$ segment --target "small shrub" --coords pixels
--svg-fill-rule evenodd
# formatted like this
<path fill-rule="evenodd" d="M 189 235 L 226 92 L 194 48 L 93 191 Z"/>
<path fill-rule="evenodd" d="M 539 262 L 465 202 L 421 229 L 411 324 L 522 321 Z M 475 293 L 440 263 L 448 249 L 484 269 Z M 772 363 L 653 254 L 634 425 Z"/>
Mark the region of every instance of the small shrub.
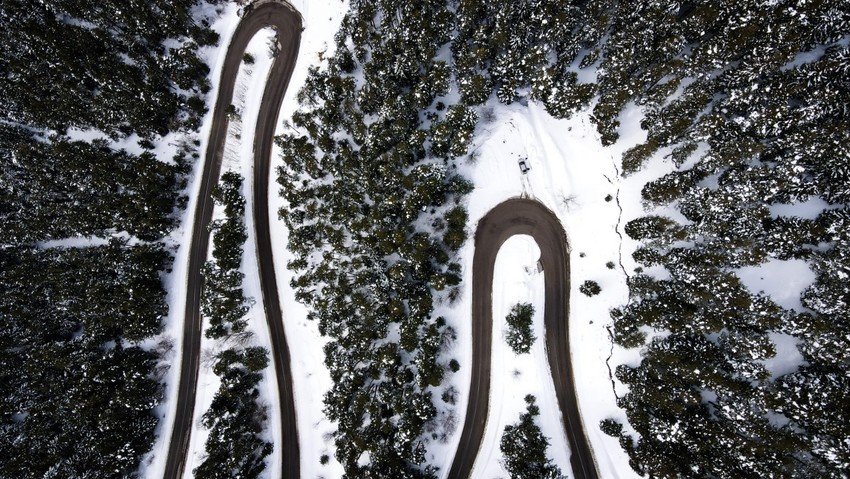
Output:
<path fill-rule="evenodd" d="M 444 391 L 441 396 L 443 402 L 453 405 L 456 403 L 458 393 L 456 389 L 452 386 Z"/>
<path fill-rule="evenodd" d="M 456 359 L 452 359 L 449 363 L 449 367 L 452 372 L 456 372 L 459 371 L 460 367 L 459 363 Z"/>
<path fill-rule="evenodd" d="M 613 270 L 615 268 L 615 264 L 613 261 L 609 261 L 606 263 L 606 267 L 609 269 Z"/>
<path fill-rule="evenodd" d="M 225 115 L 229 121 L 233 121 L 239 118 L 240 114 L 235 105 L 231 104 L 225 109 Z"/>
<path fill-rule="evenodd" d="M 244 53 L 243 59 L 244 63 L 250 65 L 255 63 L 255 58 L 252 54 L 248 53 Z"/>
<path fill-rule="evenodd" d="M 585 294 L 586 296 L 591 297 L 597 295 L 601 292 L 601 288 L 598 283 L 592 280 L 587 280 L 581 285 L 579 289 L 581 293 Z"/>
<path fill-rule="evenodd" d="M 517 303 L 512 308 L 506 319 L 508 326 L 506 341 L 513 351 L 517 354 L 528 353 L 536 338 L 533 334 L 531 329 L 534 311 L 534 307 L 529 303 Z"/>
<path fill-rule="evenodd" d="M 609 436 L 614 437 L 619 437 L 622 433 L 623 425 L 612 419 L 606 418 L 600 422 L 600 428 L 602 432 Z"/>
<path fill-rule="evenodd" d="M 320 464 L 325 465 L 327 465 L 329 462 L 329 457 L 327 454 L 323 454 L 320 458 Z"/>

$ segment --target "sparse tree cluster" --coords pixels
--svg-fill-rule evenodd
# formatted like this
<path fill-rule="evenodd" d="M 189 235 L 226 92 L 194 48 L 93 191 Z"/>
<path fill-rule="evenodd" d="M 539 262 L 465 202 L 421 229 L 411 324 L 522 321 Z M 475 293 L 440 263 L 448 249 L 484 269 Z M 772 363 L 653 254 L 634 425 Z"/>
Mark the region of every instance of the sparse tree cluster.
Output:
<path fill-rule="evenodd" d="M 564 477 L 559 469 L 545 454 L 550 442 L 542 433 L 534 419 L 540 414 L 539 408 L 536 404 L 536 398 L 532 395 L 526 395 L 525 400 L 527 405 L 526 412 L 521 414 L 519 423 L 506 426 L 500 441 L 500 449 L 503 455 L 504 465 L 512 479 L 560 479 Z"/>
<path fill-rule="evenodd" d="M 597 295 L 601 292 L 601 287 L 596 281 L 592 280 L 587 280 L 579 286 L 579 291 L 586 296 L 591 297 Z"/>

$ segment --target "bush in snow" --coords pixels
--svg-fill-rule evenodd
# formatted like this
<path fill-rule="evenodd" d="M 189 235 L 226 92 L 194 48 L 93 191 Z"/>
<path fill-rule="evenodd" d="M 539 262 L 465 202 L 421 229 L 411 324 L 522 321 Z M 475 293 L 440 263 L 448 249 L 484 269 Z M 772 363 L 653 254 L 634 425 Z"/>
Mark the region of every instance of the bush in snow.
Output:
<path fill-rule="evenodd" d="M 601 288 L 597 282 L 592 280 L 587 280 L 579 287 L 579 291 L 589 297 L 597 295 L 601 292 Z"/>
<path fill-rule="evenodd" d="M 506 426 L 500 442 L 500 449 L 504 457 L 504 464 L 512 479 L 558 479 L 563 477 L 560 470 L 546 455 L 546 450 L 549 444 L 548 440 L 542 433 L 539 427 L 535 422 L 535 417 L 539 415 L 539 408 L 535 403 L 537 398 L 529 394 L 525 398 L 527 405 L 527 411 L 520 415 L 519 423 Z"/>
<path fill-rule="evenodd" d="M 506 336 L 506 341 L 513 351 L 518 354 L 528 353 L 536 338 L 532 332 L 534 308 L 530 303 L 517 303 L 511 309 L 509 313 L 506 317 L 506 321 L 508 325 L 508 330 Z"/>

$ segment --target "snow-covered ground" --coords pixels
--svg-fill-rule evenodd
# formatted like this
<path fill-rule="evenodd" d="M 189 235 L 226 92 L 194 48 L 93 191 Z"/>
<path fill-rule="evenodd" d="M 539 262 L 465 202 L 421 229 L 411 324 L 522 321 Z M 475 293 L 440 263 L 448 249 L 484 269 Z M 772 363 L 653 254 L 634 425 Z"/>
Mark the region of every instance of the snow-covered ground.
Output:
<path fill-rule="evenodd" d="M 489 478 L 508 477 L 501 461 L 500 444 L 505 425 L 517 423 L 520 415 L 526 410 L 525 396 L 531 394 L 535 396 L 543 418 L 560 417 L 553 382 L 549 373 L 548 358 L 546 354 L 543 317 L 545 299 L 544 288 L 544 274 L 536 267 L 541 252 L 532 237 L 524 235 L 515 235 L 507 240 L 500 250 L 495 263 L 493 291 L 493 338 L 491 374 L 491 395 L 495 400 L 489 409 L 493 419 L 488 422 L 479 456 L 474 466 L 473 477 Z M 505 318 L 515 303 L 531 303 L 535 308 L 533 333 L 536 339 L 529 354 L 516 355 L 505 342 L 507 327 Z M 550 445 L 548 453 L 565 474 L 569 474 L 569 446 L 560 422 L 541 420 L 539 424 L 542 432 L 549 440 Z"/>
<path fill-rule="evenodd" d="M 624 180 L 618 170 L 622 152 L 645 138 L 639 127 L 640 112 L 632 105 L 621 114 L 621 140 L 604 148 L 586 110 L 565 121 L 551 118 L 540 104 L 497 105 L 480 121 L 472 148 L 473 158 L 460 166 L 461 173 L 475 183 L 477 189 L 467 197 L 471 234 L 482 216 L 499 203 L 511 197 L 526 196 L 542 202 L 561 219 L 569 241 L 571 273 L 570 330 L 580 411 L 602 478 L 637 478 L 616 440 L 601 433 L 598 421 L 610 417 L 625 423 L 625 416 L 614 402 L 626 389 L 609 375 L 616 364 L 638 364 L 639 352 L 612 347 L 607 327 L 611 324 L 609 308 L 627 303 L 626 276 L 636 268 L 630 254 L 638 245 L 623 234 L 624 223 L 644 214 L 639 195 L 642 185 L 674 168 L 659 152 L 642 171 Z M 538 422 L 551 443 L 549 454 L 566 475 L 571 475 L 568 450 L 543 348 L 542 314 L 534 318 L 537 341 L 531 354 L 515 356 L 503 341 L 505 309 L 518 300 L 530 300 L 543 311 L 542 276 L 525 268 L 536 263 L 536 246 L 529 237 L 515 237 L 506 243 L 497 260 L 494 290 L 494 337 L 491 408 L 485 438 L 473 477 L 506 477 L 498 444 L 504 425 L 516 422 L 525 405 L 522 398 L 529 393 L 537 396 L 541 412 Z M 292 363 L 303 477 L 340 477 L 343 471 L 335 459 L 330 434 L 335 428 L 322 414 L 322 396 L 331 384 L 322 353 L 323 340 L 288 286 L 293 275 L 288 269 L 287 232 L 281 221 L 272 222 L 275 263 Z M 174 269 L 167 279 L 171 310 L 164 335 L 175 343 L 164 401 L 156 413 L 162 418 L 157 433 L 160 437 L 142 471 L 147 478 L 161 477 L 173 422 L 179 368 L 188 245 L 198 188 L 199 162 L 189 185 L 190 200 L 181 225 L 171 236 L 177 248 Z M 440 467 L 445 478 L 458 443 L 467 401 L 471 353 L 469 316 L 473 243 L 471 238 L 460 252 L 465 273 L 461 298 L 455 305 L 442 305 L 434 314 L 444 314 L 459 334 L 449 354 L 459 360 L 462 369 L 448 378 L 460 393 L 456 405 L 441 412 L 456 418 L 457 430 L 445 443 L 435 441 L 428 445 L 429 462 Z M 281 110 L 281 121 L 291 116 L 297 106 L 295 95 L 307 76 L 307 68 L 322 62 L 332 51 L 332 38 L 348 5 L 343 1 L 292 0 L 305 19 L 298 61 Z M 250 204 L 251 141 L 256 113 L 262 93 L 264 40 L 259 39 L 250 48 L 259 48 L 246 91 L 239 158 L 228 164 L 245 175 L 250 237 L 245 250 L 245 293 L 260 302 Z M 773 291 L 773 283 L 761 279 L 775 267 L 801 277 L 800 286 L 787 296 L 790 307 L 798 307 L 799 290 L 812 280 L 806 265 L 773 262 L 762 267 L 739 272 L 749 288 L 783 296 L 790 290 Z M 214 87 L 208 97 L 213 100 L 227 44 L 238 22 L 235 5 L 230 4 L 213 28 L 221 35 L 220 46 L 206 51 Z M 273 371 L 268 368 L 262 388 L 270 407 L 270 438 L 280 445 L 279 407 L 275 400 Z M 219 383 L 208 370 L 201 370 L 196 418 L 205 410 Z M 259 303 L 250 312 L 256 344 L 268 346 L 267 331 Z M 187 473 L 199 462 L 206 433 L 195 427 Z M 600 295 L 587 297 L 577 290 L 585 280 L 594 280 L 603 288 Z M 270 457 L 265 477 L 278 477 L 279 450 Z M 271 212 L 285 206 L 274 186 L 268 197 Z M 202 152 L 206 150 L 210 119 L 209 114 L 199 135 Z M 783 351 L 795 351 L 793 343 L 780 335 L 774 338 Z M 532 170 L 522 176 L 516 161 L 525 157 Z M 770 364 L 774 373 L 794 366 L 795 359 L 786 364 Z M 273 169 L 281 162 L 277 147 L 272 155 Z M 326 466 L 318 463 L 323 454 L 331 459 Z M 778 207 L 773 214 L 789 214 Z"/>

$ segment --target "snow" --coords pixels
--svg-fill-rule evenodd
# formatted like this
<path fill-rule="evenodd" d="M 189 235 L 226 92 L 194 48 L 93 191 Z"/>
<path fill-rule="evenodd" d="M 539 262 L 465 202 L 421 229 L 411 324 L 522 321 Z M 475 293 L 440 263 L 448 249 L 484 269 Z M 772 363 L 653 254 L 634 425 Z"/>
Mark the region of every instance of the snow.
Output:
<path fill-rule="evenodd" d="M 768 208 L 771 215 L 774 219 L 780 216 L 794 216 L 803 219 L 813 220 L 826 209 L 832 209 L 839 208 L 839 205 L 831 205 L 819 197 L 811 197 L 805 201 L 794 204 L 781 203 L 775 204 L 771 204 Z"/>
<path fill-rule="evenodd" d="M 828 47 L 835 46 L 847 47 L 850 43 L 850 35 L 844 35 L 842 38 L 830 45 L 820 45 L 808 51 L 799 52 L 791 61 L 781 67 L 781 71 L 786 71 L 791 70 L 805 64 L 812 63 L 816 61 L 822 57 Z"/>
<path fill-rule="evenodd" d="M 774 332 L 769 332 L 769 337 L 776 347 L 776 353 L 775 357 L 764 361 L 760 361 L 771 374 L 774 379 L 783 375 L 795 372 L 805 361 L 797 346 L 801 341 L 791 335 Z"/>
<path fill-rule="evenodd" d="M 815 281 L 816 276 L 806 261 L 797 259 L 784 261 L 772 258 L 759 265 L 739 268 L 734 272 L 751 292 L 764 294 L 781 307 L 799 312 L 807 311 L 800 301 L 801 293 Z M 791 335 L 770 331 L 769 336 L 776 348 L 776 356 L 767 360 L 761 361 L 774 378 L 796 371 L 800 365 L 804 364 L 804 360 L 797 346 L 800 341 Z M 795 210 L 788 210 L 788 213 L 800 216 L 812 210 L 811 199 Z"/>
<path fill-rule="evenodd" d="M 37 242 L 37 247 L 41 249 L 54 248 L 82 248 L 100 246 L 108 244 L 108 239 L 91 236 L 86 237 L 76 236 L 61 239 Z"/>
<path fill-rule="evenodd" d="M 172 271 L 164 277 L 169 313 L 163 322 L 163 330 L 160 340 L 172 343 L 174 347 L 162 358 L 170 367 L 164 378 L 165 387 L 163 401 L 154 409 L 154 413 L 160 420 L 155 431 L 157 438 L 152 449 L 143 460 L 139 472 L 140 477 L 163 477 L 177 406 L 176 400 L 180 377 L 180 364 L 184 323 L 183 318 L 187 293 L 188 259 L 192 228 L 200 187 L 199 177 L 204 164 L 199 160 L 194 164 L 185 194 L 190 198 L 178 226 L 170 235 L 166 242 L 173 248 L 174 259 Z M 212 103 L 216 97 L 219 85 L 219 80 L 227 46 L 238 21 L 236 5 L 229 4 L 224 7 L 221 15 L 209 26 L 221 36 L 217 47 L 205 47 L 200 50 L 202 57 L 210 67 L 211 90 L 207 96 L 209 110 L 196 137 L 201 141 L 197 150 L 202 159 L 207 146 L 212 117 Z M 203 384 L 199 381 L 199 398 L 218 388 L 218 384 Z M 169 158 L 174 155 L 160 156 L 160 149 L 175 143 L 167 138 L 157 142 L 158 159 Z M 128 143 L 128 151 L 134 153 L 133 145 Z M 206 9 L 214 8 L 207 4 Z M 79 132 L 80 135 L 92 133 Z M 196 412 L 201 408 L 196 406 Z"/>
<path fill-rule="evenodd" d="M 785 261 L 772 258 L 757 266 L 748 266 L 736 269 L 735 272 L 745 286 L 753 293 L 765 293 L 773 302 L 786 309 L 793 309 L 800 313 L 805 310 L 800 301 L 800 297 L 804 289 L 813 283 L 815 279 L 815 274 L 805 260 L 795 259 Z"/>

